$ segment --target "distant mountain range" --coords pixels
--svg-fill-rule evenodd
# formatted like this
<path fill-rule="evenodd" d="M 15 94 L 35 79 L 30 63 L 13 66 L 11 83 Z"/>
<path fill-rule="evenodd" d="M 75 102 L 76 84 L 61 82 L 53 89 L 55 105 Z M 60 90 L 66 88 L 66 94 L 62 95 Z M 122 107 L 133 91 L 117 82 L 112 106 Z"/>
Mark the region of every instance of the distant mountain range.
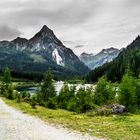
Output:
<path fill-rule="evenodd" d="M 57 38 L 51 29 L 49 29 L 45 24 L 42 29 L 30 39 L 22 38 L 18 37 L 15 39 L 11 41 L 1 41 L 0 44 L 0 68 L 1 70 L 6 67 L 10 67 L 12 69 L 17 71 L 30 72 L 44 72 L 50 69 L 57 75 L 60 76 L 70 76 L 81 75 L 86 73 L 90 70 L 89 69 L 88 67 L 84 65 L 84 63 L 80 61 L 78 57 L 75 55 L 71 49 L 65 47 L 61 41 Z"/>
<path fill-rule="evenodd" d="M 79 58 L 80 58 L 80 60 L 92 70 L 100 66 L 101 66 L 107 62 L 109 62 L 113 60 L 113 59 L 117 57 L 120 52 L 121 51 L 115 48 L 110 48 L 108 49 L 104 49 L 96 55 L 92 54 L 82 53 Z"/>
<path fill-rule="evenodd" d="M 123 48 L 119 54 L 114 60 L 99 67 L 89 73 L 86 78 L 88 82 L 94 82 L 98 80 L 101 76 L 106 75 L 108 79 L 114 82 L 116 81 L 120 81 L 122 78 L 122 77 L 128 68 L 132 71 L 132 73 L 135 77 L 139 77 L 140 73 L 140 36 L 138 36 L 132 43 L 125 48 Z"/>

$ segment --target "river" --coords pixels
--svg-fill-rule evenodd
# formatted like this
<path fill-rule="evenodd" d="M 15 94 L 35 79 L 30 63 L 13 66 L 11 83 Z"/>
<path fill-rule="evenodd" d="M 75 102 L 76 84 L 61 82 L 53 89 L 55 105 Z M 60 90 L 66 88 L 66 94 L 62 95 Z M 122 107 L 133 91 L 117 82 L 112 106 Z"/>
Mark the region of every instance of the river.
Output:
<path fill-rule="evenodd" d="M 32 86 L 30 87 L 23 87 L 16 89 L 20 92 L 26 91 L 29 92 L 30 94 L 34 94 L 36 92 L 37 88 L 38 87 Z M 55 81 L 54 87 L 55 85 L 55 89 L 56 91 L 58 95 L 60 91 L 64 84 L 64 82 L 60 81 L 56 82 Z M 76 86 L 76 90 L 77 90 L 81 87 L 85 87 L 86 88 L 94 85 L 88 84 L 73 84 Z M 72 84 L 67 84 L 70 86 L 72 86 Z"/>

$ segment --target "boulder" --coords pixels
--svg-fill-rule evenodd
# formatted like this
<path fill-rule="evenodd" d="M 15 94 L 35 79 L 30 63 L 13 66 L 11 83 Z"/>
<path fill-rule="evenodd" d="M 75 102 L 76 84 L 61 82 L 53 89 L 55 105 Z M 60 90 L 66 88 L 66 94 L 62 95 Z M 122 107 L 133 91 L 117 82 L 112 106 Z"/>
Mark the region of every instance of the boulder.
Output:
<path fill-rule="evenodd" d="M 112 109 L 112 113 L 115 114 L 119 114 L 126 113 L 127 112 L 127 108 L 125 106 L 121 105 L 113 105 Z"/>

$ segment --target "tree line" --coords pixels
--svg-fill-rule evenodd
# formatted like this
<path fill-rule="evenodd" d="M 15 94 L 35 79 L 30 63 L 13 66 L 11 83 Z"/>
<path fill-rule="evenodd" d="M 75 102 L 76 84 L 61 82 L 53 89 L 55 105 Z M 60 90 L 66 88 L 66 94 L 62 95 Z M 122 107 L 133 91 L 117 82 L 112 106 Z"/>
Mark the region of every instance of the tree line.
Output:
<path fill-rule="evenodd" d="M 127 48 L 122 49 L 120 53 L 117 58 L 116 58 L 112 61 L 101 66 L 93 70 L 85 77 L 86 81 L 91 83 L 93 82 L 97 82 L 99 78 L 103 76 L 104 75 L 106 75 L 107 78 L 113 82 L 120 81 L 125 73 L 125 71 L 129 65 L 132 71 L 134 76 L 138 78 L 139 77 L 140 69 L 140 37 L 139 35 L 131 44 L 127 46 Z"/>
<path fill-rule="evenodd" d="M 34 109 L 38 106 L 43 106 L 47 108 L 54 109 L 60 108 L 78 113 L 83 113 L 91 111 L 97 112 L 98 114 L 101 108 L 106 108 L 102 111 L 106 113 L 111 113 L 111 106 L 114 104 L 120 104 L 125 106 L 129 112 L 139 112 L 140 110 L 140 78 L 136 78 L 132 76 L 132 72 L 129 70 L 126 71 L 120 83 L 112 83 L 104 76 L 99 79 L 94 89 L 93 86 L 86 88 L 82 87 L 77 90 L 75 85 L 70 85 L 66 83 L 64 83 L 64 85 L 58 95 L 57 94 L 55 90 L 54 82 L 52 73 L 49 70 L 44 76 L 44 78 L 35 94 L 31 96 L 28 92 L 19 93 L 13 89 L 15 88 L 11 82 L 11 81 L 10 71 L 7 67 L 4 72 L 3 80 L 2 81 L 0 87 L 0 94 L 5 97 L 12 100 L 15 100 L 20 103 L 21 102 L 26 102 L 30 104 Z"/>

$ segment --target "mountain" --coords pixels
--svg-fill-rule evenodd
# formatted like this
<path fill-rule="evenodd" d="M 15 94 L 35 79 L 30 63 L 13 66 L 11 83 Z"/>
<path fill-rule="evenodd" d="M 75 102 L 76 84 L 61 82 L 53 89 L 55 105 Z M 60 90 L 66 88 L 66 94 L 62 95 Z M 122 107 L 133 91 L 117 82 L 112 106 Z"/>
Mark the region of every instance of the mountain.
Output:
<path fill-rule="evenodd" d="M 140 73 L 140 36 L 138 36 L 132 43 L 125 48 L 123 48 L 117 57 L 112 61 L 103 65 L 103 66 L 97 68 L 89 73 L 86 78 L 88 82 L 94 82 L 98 80 L 98 78 L 104 75 L 106 75 L 108 79 L 114 82 L 116 81 L 120 81 L 125 72 L 128 68 L 129 66 L 132 72 L 135 77 L 138 77 Z"/>
<path fill-rule="evenodd" d="M 45 72 L 46 70 L 51 69 L 54 73 L 60 77 L 61 75 L 63 76 L 65 75 L 66 77 L 85 74 L 89 71 L 88 67 L 85 66 L 73 52 L 71 49 L 65 47 L 61 41 L 55 36 L 54 32 L 45 25 L 44 25 L 42 29 L 30 39 L 28 41 L 26 38 L 22 38 L 18 37 L 15 39 L 11 41 L 1 41 L 0 44 L 0 69 L 2 69 L 8 66 L 9 67 L 14 70 L 18 71 L 29 72 Z"/>
<path fill-rule="evenodd" d="M 117 57 L 120 51 L 118 49 L 114 48 L 110 48 L 108 49 L 104 49 L 99 53 L 96 55 L 84 53 L 81 54 L 79 58 L 80 58 L 80 60 L 92 70 L 100 66 L 101 66 L 107 62 L 109 62 L 113 60 L 113 59 Z"/>

